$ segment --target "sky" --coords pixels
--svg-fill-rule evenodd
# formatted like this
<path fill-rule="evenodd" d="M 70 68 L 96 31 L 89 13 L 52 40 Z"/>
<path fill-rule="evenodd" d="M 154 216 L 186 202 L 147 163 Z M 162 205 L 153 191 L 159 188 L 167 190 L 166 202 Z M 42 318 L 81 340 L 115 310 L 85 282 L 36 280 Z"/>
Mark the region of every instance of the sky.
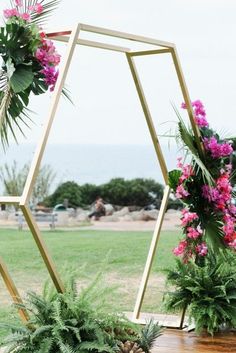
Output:
<path fill-rule="evenodd" d="M 48 24 L 48 28 L 71 28 L 78 22 L 151 37 L 172 42 L 176 44 L 192 101 L 200 98 L 205 105 L 209 121 L 212 126 L 226 134 L 236 135 L 235 121 L 236 113 L 236 49 L 235 45 L 236 35 L 236 2 L 232 0 L 121 0 L 61 0 L 60 6 Z M 49 143 L 124 144 L 136 144 L 147 145 L 151 142 L 126 59 L 124 54 L 97 49 L 77 46 L 66 84 L 71 93 L 74 106 L 62 98 L 49 139 Z M 172 62 L 168 55 L 138 58 L 136 62 L 138 67 L 157 132 L 160 136 L 176 131 L 176 119 L 171 103 L 172 101 L 178 108 L 183 100 Z M 31 130 L 26 130 L 27 140 L 20 138 L 23 143 L 37 143 L 48 112 L 51 97 L 49 93 L 39 97 L 32 97 L 30 108 L 36 113 L 32 115 L 33 122 Z M 65 44 L 57 43 L 58 50 L 63 56 L 66 48 Z M 94 40 L 98 37 L 83 32 L 82 37 Z M 8 7 L 8 1 L 1 0 L 0 11 Z M 160 137 L 163 144 L 169 142 L 167 138 Z M 129 47 L 130 43 L 121 41 L 118 43 Z M 101 41 L 111 41 L 104 36 Z"/>

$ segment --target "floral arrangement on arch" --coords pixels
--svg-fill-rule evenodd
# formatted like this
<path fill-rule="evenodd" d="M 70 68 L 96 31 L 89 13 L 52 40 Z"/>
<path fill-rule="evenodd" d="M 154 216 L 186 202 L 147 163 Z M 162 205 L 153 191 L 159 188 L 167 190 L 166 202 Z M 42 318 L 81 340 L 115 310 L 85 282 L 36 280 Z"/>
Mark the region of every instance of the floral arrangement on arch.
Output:
<path fill-rule="evenodd" d="M 52 11 L 59 5 L 60 0 L 10 0 L 11 6 L 3 11 L 5 21 L 5 25 L 0 28 L 0 54 L 2 61 L 0 72 L 0 136 L 3 146 L 6 147 L 9 143 L 9 133 L 16 139 L 16 129 L 23 133 L 22 125 L 28 125 L 25 118 L 29 118 L 27 107 L 29 103 L 29 97 L 31 93 L 38 95 L 42 94 L 49 90 L 53 92 L 58 76 L 58 66 L 60 62 L 60 57 L 52 41 L 48 40 L 42 27 L 48 19 Z"/>
<path fill-rule="evenodd" d="M 234 154 L 233 140 L 229 139 L 222 139 L 209 125 L 204 107 L 200 100 L 192 102 L 195 117 L 195 121 L 199 129 L 201 141 L 204 152 L 198 150 L 196 139 L 191 129 L 186 126 L 177 110 L 176 109 L 179 119 L 179 136 L 182 142 L 184 150 L 191 159 L 189 163 L 184 162 L 189 158 L 186 158 L 183 162 L 183 158 L 178 158 L 178 169 L 174 170 L 169 173 L 169 182 L 172 189 L 174 190 L 176 198 L 181 199 L 185 206 L 182 212 L 181 222 L 183 229 L 183 233 L 184 237 L 173 251 L 176 256 L 182 256 L 184 263 L 192 259 L 197 261 L 206 256 L 210 250 L 215 254 L 221 249 L 230 248 L 236 250 L 236 207 L 234 204 L 233 186 L 231 180 L 233 176 L 232 165 Z M 186 105 L 183 103 L 181 108 L 186 109 Z"/>

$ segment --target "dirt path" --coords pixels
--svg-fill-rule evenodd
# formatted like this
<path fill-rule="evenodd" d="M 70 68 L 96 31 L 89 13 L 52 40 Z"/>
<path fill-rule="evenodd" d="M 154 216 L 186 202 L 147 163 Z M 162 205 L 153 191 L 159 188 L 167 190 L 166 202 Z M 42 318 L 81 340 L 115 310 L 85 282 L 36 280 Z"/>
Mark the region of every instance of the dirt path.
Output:
<path fill-rule="evenodd" d="M 82 229 L 87 230 L 100 230 L 123 231 L 152 231 L 155 229 L 156 221 L 127 221 L 119 220 L 117 221 L 92 221 L 90 225 L 85 225 L 84 227 L 82 223 L 80 226 L 62 227 L 56 226 L 56 229 L 69 230 L 67 231 L 80 230 Z M 180 212 L 166 212 L 163 223 L 162 230 L 168 230 L 172 231 L 180 229 Z M 0 228 L 18 228 L 18 224 L 13 221 L 0 220 Z M 41 229 L 48 230 L 50 226 L 46 223 L 40 223 L 38 224 Z M 24 228 L 26 229 L 27 227 L 25 224 Z"/>
<path fill-rule="evenodd" d="M 111 222 L 93 221 L 91 226 L 87 226 L 82 228 L 85 229 L 104 230 L 125 231 L 153 231 L 155 227 L 156 223 L 156 221 L 125 221 Z M 181 229 L 180 228 L 180 217 L 179 213 L 166 213 L 163 224 L 162 229 L 163 230 L 168 230 L 172 231 Z"/>

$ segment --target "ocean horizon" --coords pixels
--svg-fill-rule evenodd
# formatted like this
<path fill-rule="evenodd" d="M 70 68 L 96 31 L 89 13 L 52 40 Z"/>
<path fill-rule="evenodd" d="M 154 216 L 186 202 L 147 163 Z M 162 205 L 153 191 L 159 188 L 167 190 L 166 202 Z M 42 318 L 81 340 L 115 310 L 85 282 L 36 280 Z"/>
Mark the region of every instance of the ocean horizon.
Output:
<path fill-rule="evenodd" d="M 58 184 L 67 181 L 74 181 L 81 185 L 86 183 L 99 184 L 107 183 L 110 179 L 120 177 L 127 179 L 140 178 L 151 178 L 163 184 L 163 179 L 154 148 L 152 145 L 110 145 L 78 144 L 49 144 L 46 149 L 43 159 L 42 164 L 50 164 L 56 174 L 56 178 L 52 186 L 54 190 Z M 15 159 L 19 167 L 21 167 L 26 163 L 32 161 L 34 154 L 35 146 L 28 144 L 23 144 L 19 145 L 14 145 L 8 149 L 6 153 L 2 153 L 0 167 L 7 163 L 10 167 Z M 162 149 L 165 156 L 168 168 L 172 169 L 176 167 L 177 150 L 175 146 L 169 147 L 165 144 Z"/>

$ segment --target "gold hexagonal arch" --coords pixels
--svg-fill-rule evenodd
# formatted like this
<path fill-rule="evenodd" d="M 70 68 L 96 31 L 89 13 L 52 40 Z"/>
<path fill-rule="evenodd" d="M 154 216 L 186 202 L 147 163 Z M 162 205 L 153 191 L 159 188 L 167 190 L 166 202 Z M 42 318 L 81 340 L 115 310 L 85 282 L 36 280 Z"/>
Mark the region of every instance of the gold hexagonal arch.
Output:
<path fill-rule="evenodd" d="M 68 43 L 66 53 L 64 57 L 64 65 L 60 72 L 54 92 L 44 129 L 33 159 L 22 195 L 18 196 L 0 197 L 0 204 L 9 204 L 18 205 L 21 209 L 54 284 L 58 292 L 64 292 L 64 287 L 53 261 L 44 242 L 39 229 L 35 221 L 28 205 L 29 200 L 37 176 L 48 139 L 50 131 L 57 109 L 61 94 L 71 62 L 76 45 L 80 45 L 118 52 L 124 53 L 126 56 L 145 117 L 162 174 L 165 182 L 165 188 L 160 210 L 153 236 L 139 289 L 133 314 L 133 322 L 142 322 L 139 318 L 142 305 L 151 269 L 159 238 L 170 192 L 170 188 L 168 184 L 168 171 L 151 115 L 134 60 L 135 57 L 140 56 L 166 54 L 171 55 L 177 75 L 184 100 L 186 104 L 190 121 L 198 146 L 199 151 L 203 152 L 203 148 L 200 139 L 200 134 L 197 126 L 195 123 L 194 116 L 188 91 L 183 74 L 177 52 L 174 44 L 167 42 L 150 38 L 92 26 L 83 24 L 78 24 L 72 29 L 47 32 L 47 37 L 53 40 Z M 85 40 L 80 38 L 81 31 L 89 32 L 107 37 L 106 36 L 127 40 L 131 43 L 137 42 L 153 48 L 139 51 L 135 51 L 129 48 L 98 41 Z M 14 302 L 22 304 L 22 300 L 14 283 L 2 258 L 0 256 L 0 272 L 8 290 Z M 20 308 L 19 313 L 24 322 L 28 320 L 28 313 L 24 310 Z M 183 316 L 179 326 L 181 327 L 183 323 Z"/>

